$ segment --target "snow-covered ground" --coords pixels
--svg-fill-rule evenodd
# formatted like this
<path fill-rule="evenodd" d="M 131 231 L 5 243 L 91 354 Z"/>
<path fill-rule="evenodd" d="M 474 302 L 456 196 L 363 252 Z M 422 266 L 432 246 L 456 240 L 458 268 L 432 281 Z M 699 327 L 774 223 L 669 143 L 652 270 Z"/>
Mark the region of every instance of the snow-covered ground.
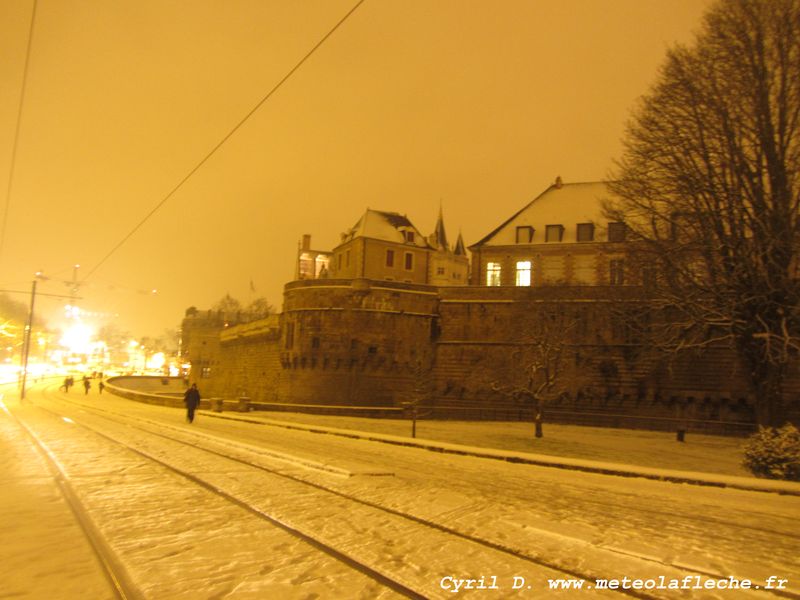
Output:
<path fill-rule="evenodd" d="M 749 578 L 761 586 L 774 574 L 797 593 L 800 570 L 797 521 L 800 516 L 800 497 L 651 481 L 430 452 L 419 449 L 200 415 L 193 425 L 185 424 L 180 410 L 139 404 L 109 396 L 73 394 L 69 400 L 104 410 L 102 415 L 63 403 L 52 389 L 47 396 L 33 392 L 30 404 L 21 407 L 10 395 L 4 402 L 49 445 L 96 524 L 147 598 L 354 598 L 392 597 L 394 593 L 255 516 L 83 427 L 92 427 L 207 481 L 215 487 L 402 580 L 427 597 L 606 597 L 611 591 L 552 592 L 546 580 L 577 573 L 589 578 L 675 579 L 687 576 L 707 578 Z M 0 418 L 4 506 L 12 508 L 17 523 L 3 523 L 4 547 L 0 571 L 7 597 L 100 598 L 103 581 L 91 567 L 91 554 L 76 533 L 41 460 L 33 452 L 8 414 Z M 374 508 L 383 507 L 524 553 L 551 568 L 514 557 Z M 629 438 L 615 456 L 598 452 L 593 458 L 613 459 L 627 455 L 662 457 L 666 449 L 648 437 L 646 443 Z M 650 590 L 645 597 L 746 598 L 746 591 Z M 207 447 L 261 462 L 294 480 L 255 470 L 192 447 Z M 495 575 L 498 589 L 452 591 L 457 579 L 478 579 L 491 584 Z M 480 436 L 481 424 L 462 424 L 467 435 Z M 190 446 L 151 435 L 147 430 L 178 438 Z M 36 405 L 58 411 L 73 422 L 41 411 Z M 37 485 L 35 504 L 27 501 L 32 482 Z M 515 575 L 527 581 L 519 590 L 512 589 Z M 694 468 L 695 463 L 671 463 L 670 468 Z M 694 446 L 690 455 L 701 458 L 703 451 Z M 62 595 L 39 595 L 57 588 Z M 87 594 L 75 595 L 84 581 Z M 522 434 L 509 426 L 509 438 Z"/>
<path fill-rule="evenodd" d="M 689 433 L 684 443 L 676 442 L 676 433 L 651 431 L 578 426 L 544 423 L 544 438 L 535 439 L 532 423 L 519 422 L 480 422 L 436 421 L 423 419 L 417 422 L 416 433 L 418 438 L 479 447 L 535 453 L 570 458 L 604 461 L 638 466 L 745 476 L 750 474 L 741 466 L 743 438 L 715 436 Z M 265 411 L 256 413 L 260 417 L 292 423 L 301 423 L 401 436 L 411 436 L 411 424 L 409 420 L 359 418 Z"/>

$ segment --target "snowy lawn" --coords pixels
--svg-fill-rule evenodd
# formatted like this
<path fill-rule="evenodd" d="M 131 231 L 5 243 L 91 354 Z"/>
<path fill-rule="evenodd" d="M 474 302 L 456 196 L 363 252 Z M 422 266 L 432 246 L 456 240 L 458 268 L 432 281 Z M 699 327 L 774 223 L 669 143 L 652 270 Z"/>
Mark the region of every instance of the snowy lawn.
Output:
<path fill-rule="evenodd" d="M 674 432 L 663 432 L 553 424 L 545 424 L 544 437 L 537 440 L 533 435 L 533 425 L 529 423 L 511 422 L 499 422 L 427 421 L 417 421 L 417 438 L 481 447 L 536 453 L 555 456 L 612 462 L 639 466 L 742 476 L 750 476 L 749 472 L 741 466 L 743 438 L 704 435 L 688 433 L 683 444 L 676 441 Z M 401 436 L 411 436 L 411 422 L 407 420 L 343 417 L 282 412 L 258 411 L 255 415 L 277 420 Z"/>

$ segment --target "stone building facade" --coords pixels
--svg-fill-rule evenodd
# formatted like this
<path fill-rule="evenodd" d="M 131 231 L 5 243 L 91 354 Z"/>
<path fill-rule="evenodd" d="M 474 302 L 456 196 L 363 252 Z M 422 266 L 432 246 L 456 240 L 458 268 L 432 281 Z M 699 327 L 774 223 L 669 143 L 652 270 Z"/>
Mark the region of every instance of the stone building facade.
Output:
<path fill-rule="evenodd" d="M 564 184 L 559 177 L 554 184 L 477 243 L 471 246 L 473 269 L 471 284 L 477 286 L 518 286 L 522 287 L 624 285 L 640 283 L 639 275 L 631 272 L 625 256 L 629 249 L 626 243 L 624 223 L 608 222 L 603 215 L 603 202 L 611 197 L 604 182 Z"/>
<path fill-rule="evenodd" d="M 425 237 L 406 216 L 398 213 L 372 210 L 368 209 L 354 226 L 341 235 L 341 243 L 331 252 L 330 277 L 336 279 L 363 279 L 396 281 L 405 283 L 435 285 L 466 285 L 468 281 L 469 263 L 461 236 L 452 250 L 448 244 L 441 210 L 434 233 Z"/>
<path fill-rule="evenodd" d="M 525 418 L 530 408 L 502 391 L 501 386 L 524 377 L 526 349 L 532 345 L 529 323 L 556 318 L 571 323 L 565 338 L 560 389 L 548 406 L 549 419 L 577 423 L 674 428 L 675 418 L 706 423 L 711 431 L 743 432 L 754 419 L 752 399 L 733 353 L 724 346 L 669 361 L 639 344 L 631 317 L 646 301 L 644 278 L 629 267 L 624 225 L 604 222 L 601 208 L 606 192 L 604 183 L 564 184 L 558 182 L 472 247 L 472 275 L 461 239 L 450 249 L 440 214 L 436 232 L 424 238 L 405 216 L 368 210 L 331 253 L 312 252 L 329 266 L 323 271 L 307 268 L 305 276 L 285 285 L 283 312 L 264 320 L 238 325 L 213 320 L 211 315 L 188 315 L 183 327 L 193 375 L 208 394 L 225 397 L 248 396 L 253 402 L 301 407 L 400 407 L 416 395 L 423 376 L 428 390 L 424 406 L 431 416 L 454 418 Z M 790 398 L 800 398 L 800 372 L 795 367 L 786 388 Z M 445 273 L 430 270 L 437 257 Z M 310 253 L 310 243 L 303 243 L 299 255 Z"/>

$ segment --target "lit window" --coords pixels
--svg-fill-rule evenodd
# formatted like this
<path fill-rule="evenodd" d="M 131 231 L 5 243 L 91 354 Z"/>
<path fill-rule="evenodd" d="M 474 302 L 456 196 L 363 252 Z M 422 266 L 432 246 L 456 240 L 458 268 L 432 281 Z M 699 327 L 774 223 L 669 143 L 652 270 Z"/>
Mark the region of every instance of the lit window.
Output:
<path fill-rule="evenodd" d="M 315 262 L 315 269 L 316 277 L 321 278 L 327 277 L 330 266 L 330 256 L 322 255 L 317 255 Z"/>
<path fill-rule="evenodd" d="M 609 263 L 610 268 L 609 273 L 609 281 L 611 285 L 624 285 L 624 259 L 612 259 Z"/>
<path fill-rule="evenodd" d="M 201 378 L 210 378 L 211 376 L 211 368 L 209 367 L 203 367 L 201 370 Z"/>
<path fill-rule="evenodd" d="M 577 226 L 577 242 L 589 242 L 594 240 L 594 223 L 578 223 Z"/>
<path fill-rule="evenodd" d="M 486 286 L 501 286 L 501 267 L 500 263 L 494 262 L 487 263 L 486 280 Z"/>
<path fill-rule="evenodd" d="M 563 225 L 546 225 L 545 238 L 545 242 L 558 242 L 562 240 L 564 228 Z"/>
<path fill-rule="evenodd" d="M 314 278 L 314 257 L 310 254 L 306 252 L 301 252 L 299 259 L 299 279 L 303 279 Z"/>
<path fill-rule="evenodd" d="M 394 263 L 394 250 L 388 249 L 387 248 L 386 255 L 386 266 L 389 267 L 393 267 Z"/>
<path fill-rule="evenodd" d="M 408 270 L 413 270 L 413 254 L 409 252 L 408 252 L 406 253 L 405 254 L 405 269 Z"/>
<path fill-rule="evenodd" d="M 533 240 L 534 228 L 530 226 L 517 226 L 516 229 L 516 243 L 531 243 Z"/>
<path fill-rule="evenodd" d="M 518 261 L 516 264 L 516 286 L 531 286 L 531 261 Z"/>

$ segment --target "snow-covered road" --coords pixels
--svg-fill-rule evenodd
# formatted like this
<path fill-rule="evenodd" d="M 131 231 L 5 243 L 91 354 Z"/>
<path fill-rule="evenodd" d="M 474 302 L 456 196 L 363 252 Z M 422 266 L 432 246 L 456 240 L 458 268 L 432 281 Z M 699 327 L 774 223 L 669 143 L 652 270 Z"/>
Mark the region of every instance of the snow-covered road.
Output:
<path fill-rule="evenodd" d="M 32 393 L 31 402 L 14 410 L 56 456 L 100 531 L 146 598 L 372 598 L 396 596 L 396 592 L 248 511 L 145 458 L 150 455 L 293 528 L 397 580 L 426 597 L 606 597 L 619 594 L 595 589 L 560 593 L 549 588 L 548 580 L 561 578 L 657 580 L 747 578 L 762 587 L 771 575 L 784 580 L 790 593 L 799 589 L 798 497 L 659 482 L 508 463 L 229 420 L 202 413 L 193 425 L 184 424 L 182 411 L 136 403 L 109 396 L 66 396 L 52 390 Z M 631 592 L 642 597 L 743 598 L 745 591 L 650 589 Z M 482 579 L 491 589 L 453 591 L 459 579 Z M 224 455 L 263 465 L 267 470 L 232 461 Z M 137 449 L 139 455 L 112 439 Z M 771 597 L 762 591 L 753 597 Z"/>

